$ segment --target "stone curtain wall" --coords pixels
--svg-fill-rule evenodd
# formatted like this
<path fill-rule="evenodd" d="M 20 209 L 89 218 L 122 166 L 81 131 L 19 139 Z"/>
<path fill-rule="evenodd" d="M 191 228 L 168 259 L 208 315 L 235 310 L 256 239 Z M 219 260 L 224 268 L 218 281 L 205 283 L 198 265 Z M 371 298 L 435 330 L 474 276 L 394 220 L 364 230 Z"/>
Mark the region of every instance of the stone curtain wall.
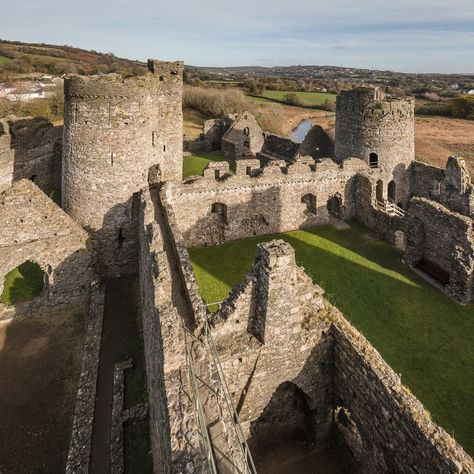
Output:
<path fill-rule="evenodd" d="M 47 310 L 52 307 L 64 307 L 87 303 L 89 295 L 89 288 L 92 277 L 92 259 L 88 244 L 88 235 L 84 230 L 41 191 L 35 184 L 28 180 L 21 180 L 0 195 L 0 278 L 0 294 L 3 290 L 4 279 L 7 273 L 27 260 L 35 261 L 48 276 L 42 295 L 29 302 L 13 306 L 0 305 L 0 317 L 25 316 L 35 311 Z"/>
<path fill-rule="evenodd" d="M 348 412 L 345 417 L 349 422 L 336 421 L 347 443 L 361 466 L 362 472 L 371 473 L 421 473 L 425 474 L 438 473 L 474 473 L 474 463 L 468 454 L 440 427 L 433 423 L 429 414 L 420 403 L 402 383 L 400 379 L 364 337 L 339 314 L 336 314 L 331 330 L 334 341 L 334 385 L 336 405 L 344 407 Z"/>
<path fill-rule="evenodd" d="M 473 222 L 470 218 L 451 211 L 440 204 L 423 198 L 411 198 L 407 212 L 406 235 L 407 248 L 403 259 L 410 265 L 416 265 L 423 257 L 449 273 L 449 282 L 445 288 L 446 292 L 459 301 L 465 303 L 472 301 L 474 296 L 473 278 L 474 272 L 474 241 Z"/>
<path fill-rule="evenodd" d="M 147 185 L 149 170 L 154 167 L 153 173 L 158 174 L 159 180 L 182 179 L 183 136 L 182 131 L 182 82 L 183 62 L 165 63 L 157 61 L 149 61 L 150 73 L 144 76 L 125 78 L 115 75 L 96 77 L 72 77 L 65 82 L 65 119 L 62 188 L 63 208 L 91 233 L 99 256 L 98 267 L 103 275 L 115 276 L 135 272 L 137 259 L 137 198 L 133 196 Z"/>
<path fill-rule="evenodd" d="M 60 188 L 61 156 L 62 126 L 55 126 L 47 119 L 40 117 L 32 117 L 22 118 L 11 117 L 0 121 L 0 191 L 8 188 L 12 183 L 22 179 L 32 179 L 42 191 L 49 195 L 51 192 Z"/>
<path fill-rule="evenodd" d="M 141 193 L 139 237 L 139 277 L 141 310 L 142 314 L 147 382 L 150 411 L 150 433 L 155 473 L 190 472 L 202 472 L 203 467 L 195 419 L 187 381 L 187 372 L 183 323 L 171 303 L 171 278 L 167 259 L 163 247 L 163 240 L 159 227 L 154 218 L 154 206 L 148 189 L 144 188 Z"/>
<path fill-rule="evenodd" d="M 451 210 L 465 215 L 474 219 L 474 186 L 472 185 L 469 173 L 466 167 L 464 159 L 453 156 L 448 159 L 446 168 L 440 168 L 419 162 L 413 162 L 411 166 L 411 189 L 413 195 L 439 202 Z"/>
<path fill-rule="evenodd" d="M 252 169 L 252 177 L 242 173 L 247 160 L 239 160 L 237 174 L 220 179 L 195 177 L 184 183 L 168 183 L 165 187 L 165 199 L 173 209 L 177 223 L 187 246 L 214 245 L 228 240 L 239 239 L 259 235 L 291 230 L 329 222 L 327 203 L 330 198 L 335 197 L 341 201 L 340 218 L 351 218 L 354 214 L 354 177 L 357 171 L 367 168 L 361 160 L 348 160 L 339 166 L 329 159 L 316 163 L 306 157 L 287 167 L 280 168 L 280 163 L 271 164 L 260 170 Z M 313 194 L 317 200 L 313 209 L 301 200 L 307 194 Z M 225 214 L 213 211 L 213 206 L 216 202 L 226 205 Z M 250 160 L 252 166 L 255 160 Z"/>
<path fill-rule="evenodd" d="M 399 378 L 363 336 L 332 306 L 322 296 L 323 290 L 313 284 L 302 268 L 297 267 L 292 246 L 280 240 L 259 244 L 255 264 L 250 274 L 232 292 L 215 317 L 213 332 L 223 368 L 245 429 L 246 435 L 250 436 L 259 427 L 261 415 L 279 387 L 286 382 L 292 382 L 305 393 L 314 417 L 317 443 L 324 443 L 332 432 L 350 449 L 362 472 L 371 473 L 474 473 L 474 462 L 443 429 L 434 424 L 420 402 L 402 384 Z"/>

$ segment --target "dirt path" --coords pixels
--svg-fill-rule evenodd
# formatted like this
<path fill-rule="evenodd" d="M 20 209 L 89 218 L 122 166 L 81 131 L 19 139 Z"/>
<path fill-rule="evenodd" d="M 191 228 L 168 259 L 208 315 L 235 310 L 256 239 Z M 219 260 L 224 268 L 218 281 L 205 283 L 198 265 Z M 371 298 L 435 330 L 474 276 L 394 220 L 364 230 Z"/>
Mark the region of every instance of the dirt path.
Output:
<path fill-rule="evenodd" d="M 94 474 L 104 474 L 110 472 L 110 436 L 112 409 L 113 385 L 113 375 L 115 364 L 131 358 L 133 362 L 133 369 L 128 369 L 125 375 L 125 402 L 126 408 L 142 401 L 146 398 L 143 357 L 138 314 L 138 284 L 136 275 L 106 280 L 106 286 L 103 329 L 101 346 L 92 442 L 90 472 Z M 140 471 L 135 470 L 127 472 L 152 472 L 149 468 L 150 461 L 147 457 L 146 447 L 143 453 L 132 453 L 132 457 L 137 459 L 136 463 L 140 464 Z M 129 464 L 125 455 L 125 465 Z"/>

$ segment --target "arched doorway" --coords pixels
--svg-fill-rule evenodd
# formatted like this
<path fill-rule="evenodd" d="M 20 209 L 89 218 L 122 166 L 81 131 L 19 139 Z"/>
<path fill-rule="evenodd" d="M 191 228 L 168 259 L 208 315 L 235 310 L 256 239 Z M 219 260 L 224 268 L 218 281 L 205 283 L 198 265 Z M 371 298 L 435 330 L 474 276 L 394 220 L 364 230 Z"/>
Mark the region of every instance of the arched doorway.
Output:
<path fill-rule="evenodd" d="M 227 224 L 227 207 L 225 204 L 221 203 L 213 203 L 211 207 L 211 213 L 216 215 L 221 223 L 226 224 Z"/>
<path fill-rule="evenodd" d="M 29 301 L 41 295 L 44 289 L 47 278 L 46 274 L 37 263 L 28 260 L 23 263 L 6 274 L 3 283 L 3 290 L 0 296 L 0 302 L 4 304 L 9 305 Z"/>
<path fill-rule="evenodd" d="M 376 184 L 376 199 L 378 202 L 382 202 L 384 201 L 383 182 L 382 180 L 378 180 Z"/>
<path fill-rule="evenodd" d="M 393 180 L 388 183 L 387 190 L 388 200 L 391 202 L 395 202 L 396 198 L 396 184 L 394 180 Z"/>
<path fill-rule="evenodd" d="M 317 213 L 316 196 L 312 194 L 306 194 L 301 198 L 301 202 L 305 204 L 306 205 L 305 214 L 315 215 Z"/>
<path fill-rule="evenodd" d="M 342 200 L 340 196 L 338 195 L 333 195 L 327 202 L 327 209 L 330 215 L 335 216 L 333 217 L 341 218 L 342 204 Z"/>

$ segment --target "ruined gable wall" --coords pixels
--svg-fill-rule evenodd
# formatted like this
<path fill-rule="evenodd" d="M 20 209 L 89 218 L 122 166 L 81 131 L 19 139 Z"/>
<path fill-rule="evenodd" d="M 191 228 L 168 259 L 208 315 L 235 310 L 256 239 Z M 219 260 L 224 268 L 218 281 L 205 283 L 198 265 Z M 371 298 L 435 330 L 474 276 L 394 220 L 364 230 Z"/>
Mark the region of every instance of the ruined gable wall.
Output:
<path fill-rule="evenodd" d="M 23 179 L 32 179 L 42 191 L 49 195 L 51 192 L 60 189 L 61 156 L 62 126 L 55 126 L 47 119 L 40 117 L 32 117 L 22 118 L 10 117 L 0 121 L 0 190 L 5 189 L 13 182 Z"/>
<path fill-rule="evenodd" d="M 7 273 L 27 260 L 35 261 L 48 276 L 43 294 L 31 301 L 14 306 L 0 306 L 0 317 L 21 317 L 30 313 L 52 307 L 63 307 L 84 304 L 88 301 L 90 283 L 92 278 L 92 262 L 87 233 L 29 180 L 21 180 L 0 195 L 0 278 L 0 294 L 3 290 L 4 278 Z"/>
<path fill-rule="evenodd" d="M 240 174 L 223 179 L 213 179 L 195 178 L 191 181 L 180 184 L 171 182 L 166 188 L 166 199 L 173 208 L 179 228 L 188 246 L 214 245 L 225 241 L 278 232 L 291 230 L 328 222 L 329 216 L 327 201 L 335 195 L 340 196 L 342 205 L 341 217 L 350 218 L 353 214 L 354 177 L 358 169 L 365 166 L 360 160 L 348 160 L 340 167 L 329 159 L 317 164 L 312 169 L 304 160 L 283 169 L 278 166 L 270 166 L 263 168 L 258 178 Z M 307 205 L 300 200 L 307 194 L 313 194 L 316 198 L 316 213 L 308 211 Z M 226 207 L 226 217 L 212 211 L 214 203 L 223 203 Z"/>
<path fill-rule="evenodd" d="M 348 409 L 351 422 L 342 427 L 340 422 L 336 421 L 360 464 L 363 472 L 372 473 L 391 472 L 412 473 L 410 472 L 427 473 L 440 472 L 447 473 L 474 473 L 474 465 L 472 460 L 454 440 L 441 428 L 432 422 L 429 414 L 418 400 L 402 384 L 400 379 L 365 338 L 340 315 L 337 315 L 332 330 L 334 345 L 334 387 L 336 398 L 336 404 Z"/>
<path fill-rule="evenodd" d="M 472 301 L 474 295 L 473 290 L 474 262 L 474 242 L 473 221 L 468 217 L 455 213 L 438 203 L 422 198 L 412 198 L 407 209 L 406 237 L 407 245 L 404 260 L 411 265 L 416 265 L 421 258 L 425 258 L 450 274 L 450 280 L 445 289 L 452 296 L 462 302 Z"/>
<path fill-rule="evenodd" d="M 99 77 L 73 77 L 65 81 L 65 117 L 62 195 L 64 209 L 75 219 L 91 232 L 96 245 L 99 258 L 98 267 L 104 275 L 117 275 L 130 273 L 136 269 L 137 257 L 137 199 L 132 196 L 148 183 L 148 174 L 150 167 L 159 165 L 161 180 L 182 179 L 183 138 L 182 133 L 182 63 L 164 63 L 151 60 L 149 67 L 151 72 L 144 76 L 125 78 L 115 75 Z"/>
<path fill-rule="evenodd" d="M 242 112 L 236 119 L 230 127 L 225 133 L 222 139 L 222 148 L 225 154 L 228 158 L 237 159 L 247 153 L 258 153 L 262 148 L 264 140 L 262 130 L 254 116 L 247 112 Z"/>

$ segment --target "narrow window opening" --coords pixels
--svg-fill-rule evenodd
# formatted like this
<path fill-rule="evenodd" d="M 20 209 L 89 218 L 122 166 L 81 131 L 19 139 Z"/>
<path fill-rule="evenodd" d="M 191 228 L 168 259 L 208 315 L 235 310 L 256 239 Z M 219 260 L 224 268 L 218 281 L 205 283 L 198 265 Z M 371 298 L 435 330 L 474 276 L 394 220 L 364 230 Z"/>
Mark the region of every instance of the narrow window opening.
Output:
<path fill-rule="evenodd" d="M 215 169 L 214 174 L 215 179 L 219 179 L 220 177 L 220 170 L 216 170 Z"/>
<path fill-rule="evenodd" d="M 163 145 L 163 152 L 166 152 L 166 145 Z"/>
<path fill-rule="evenodd" d="M 164 76 L 159 76 L 159 81 L 163 82 L 164 80 Z"/>
<path fill-rule="evenodd" d="M 35 173 L 34 175 L 30 176 L 29 180 L 33 182 L 37 181 L 36 180 L 37 175 Z"/>
<path fill-rule="evenodd" d="M 378 155 L 375 153 L 370 153 L 369 158 L 369 164 L 370 168 L 378 168 L 379 164 L 378 161 Z"/>
<path fill-rule="evenodd" d="M 388 200 L 391 202 L 395 202 L 396 196 L 396 184 L 393 180 L 388 183 L 387 190 Z"/>
<path fill-rule="evenodd" d="M 117 238 L 119 250 L 122 250 L 123 244 L 125 239 L 124 235 L 123 228 L 120 228 L 118 234 L 118 238 Z"/>
<path fill-rule="evenodd" d="M 155 146 L 157 145 L 157 133 L 158 132 L 154 131 L 152 133 L 152 145 Z"/>
<path fill-rule="evenodd" d="M 246 169 L 246 174 L 250 176 L 252 171 L 252 170 L 251 166 L 247 166 Z"/>
<path fill-rule="evenodd" d="M 111 152 L 110 158 L 111 162 L 111 166 L 113 166 L 115 161 L 116 155 L 114 152 Z"/>

